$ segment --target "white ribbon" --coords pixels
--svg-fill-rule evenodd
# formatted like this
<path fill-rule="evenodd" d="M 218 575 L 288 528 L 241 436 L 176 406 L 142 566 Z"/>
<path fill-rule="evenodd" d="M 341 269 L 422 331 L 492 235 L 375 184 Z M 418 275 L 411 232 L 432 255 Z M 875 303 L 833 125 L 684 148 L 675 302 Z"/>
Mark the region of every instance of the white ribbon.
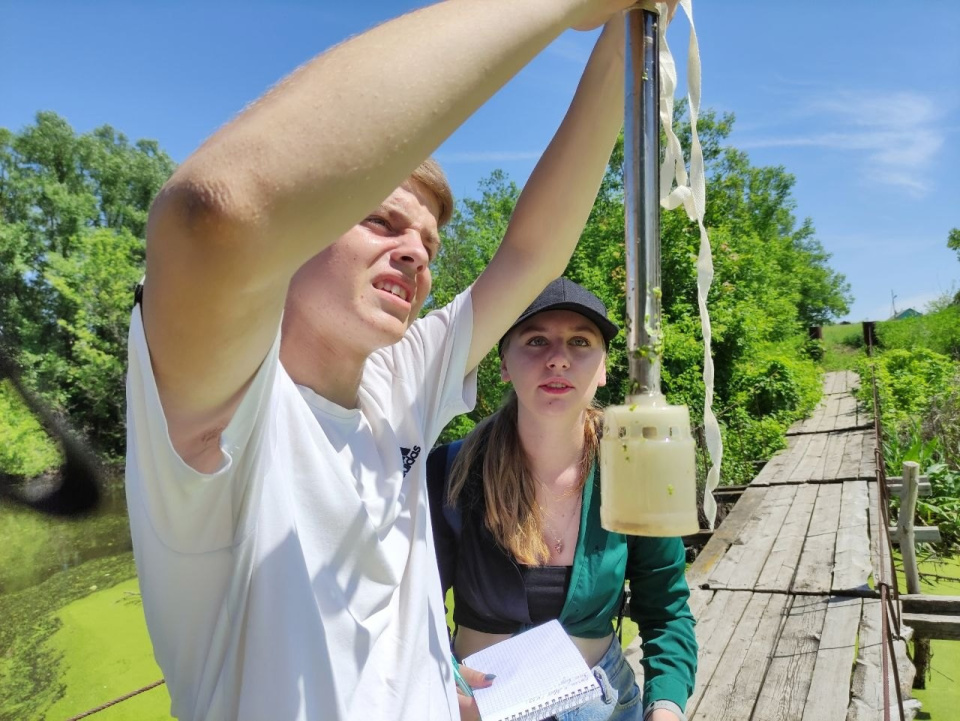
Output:
<path fill-rule="evenodd" d="M 705 385 L 704 414 L 704 432 L 711 465 L 707 475 L 703 504 L 703 510 L 712 531 L 715 522 L 716 506 L 712 491 L 718 486 L 723 449 L 719 425 L 712 408 L 714 391 L 714 367 L 711 350 L 711 325 L 706 302 L 714 272 L 708 235 L 704 223 L 705 201 L 705 175 L 702 148 L 696 131 L 701 99 L 701 68 L 699 48 L 692 11 L 692 0 L 680 0 L 679 4 L 688 18 L 690 28 L 687 63 L 688 109 L 690 118 L 691 134 L 690 175 L 688 180 L 680 142 L 673 129 L 674 94 L 677 86 L 676 66 L 666 40 L 666 22 L 658 23 L 660 46 L 660 119 L 667 141 L 661 172 L 660 198 L 662 207 L 671 210 L 682 205 L 691 220 L 696 220 L 700 231 L 700 244 L 697 262 L 698 300 L 704 346 L 704 364 L 703 377 Z M 660 17 L 667 17 L 667 3 L 660 3 Z"/>

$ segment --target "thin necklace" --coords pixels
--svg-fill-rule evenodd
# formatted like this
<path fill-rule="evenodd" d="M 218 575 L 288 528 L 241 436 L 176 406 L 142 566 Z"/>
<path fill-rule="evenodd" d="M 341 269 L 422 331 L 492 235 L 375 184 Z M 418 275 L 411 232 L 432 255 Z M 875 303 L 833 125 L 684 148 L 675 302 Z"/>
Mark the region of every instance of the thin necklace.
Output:
<path fill-rule="evenodd" d="M 579 518 L 582 501 L 582 495 L 578 495 L 576 507 L 568 519 L 562 534 L 558 536 L 547 527 L 546 523 L 541 523 L 544 534 L 548 539 L 553 538 L 553 548 L 557 555 L 562 554 L 564 547 L 564 540 L 570 529 L 574 518 Z M 575 485 L 558 495 L 551 492 L 539 478 L 535 477 L 542 490 L 556 502 L 560 501 L 582 491 L 585 484 L 585 477 L 581 468 L 578 474 L 578 481 Z M 543 505 L 537 502 L 542 518 L 551 515 Z"/>
<path fill-rule="evenodd" d="M 548 538 L 552 538 L 554 542 L 552 546 L 557 555 L 562 554 L 564 547 L 564 542 L 563 540 L 568 533 L 571 527 L 574 518 L 579 518 L 582 501 L 582 497 L 579 497 L 573 511 L 568 519 L 562 534 L 558 536 L 548 528 L 546 524 L 542 522 L 543 531 Z M 550 515 L 542 505 L 538 504 L 543 515 Z"/>
<path fill-rule="evenodd" d="M 555 501 L 559 501 L 581 491 L 583 486 L 582 483 L 582 479 L 576 484 L 560 494 L 554 494 L 538 477 L 537 482 L 543 490 L 545 494 L 551 497 Z"/>

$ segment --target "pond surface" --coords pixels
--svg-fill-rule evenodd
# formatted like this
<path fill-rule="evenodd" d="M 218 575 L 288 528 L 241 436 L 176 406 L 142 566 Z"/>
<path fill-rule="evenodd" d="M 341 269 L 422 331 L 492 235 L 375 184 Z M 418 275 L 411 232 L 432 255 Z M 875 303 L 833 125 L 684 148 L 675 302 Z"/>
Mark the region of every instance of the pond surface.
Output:
<path fill-rule="evenodd" d="M 132 548 L 122 482 L 113 482 L 109 487 L 96 514 L 74 520 L 50 518 L 29 510 L 0 502 L 0 594 L 16 592 L 35 586 L 59 572 L 73 568 L 85 562 L 130 551 Z"/>

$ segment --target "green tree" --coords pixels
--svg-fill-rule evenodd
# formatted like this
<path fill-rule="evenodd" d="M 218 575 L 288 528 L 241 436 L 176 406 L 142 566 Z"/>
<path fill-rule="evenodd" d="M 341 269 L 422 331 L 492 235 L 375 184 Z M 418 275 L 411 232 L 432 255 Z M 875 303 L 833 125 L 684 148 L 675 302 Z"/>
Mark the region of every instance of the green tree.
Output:
<path fill-rule="evenodd" d="M 733 126 L 734 116 L 705 112 L 698 125 L 708 173 L 707 219 L 714 255 L 715 277 L 708 301 L 713 325 L 717 410 L 726 434 L 736 441 L 724 464 L 729 479 L 740 480 L 754 469 L 750 461 L 767 456 L 782 445 L 786 423 L 819 398 L 817 370 L 805 350 L 806 326 L 847 311 L 850 298 L 846 280 L 828 266 L 829 256 L 817 240 L 811 220 L 798 224 L 794 215 L 793 177 L 780 167 L 752 167 L 746 154 L 724 144 Z M 698 229 L 680 209 L 661 213 L 661 265 L 664 339 L 663 389 L 671 401 L 688 405 L 696 425 L 702 416 L 702 341 L 697 307 L 696 256 L 700 242 Z M 596 292 L 623 328 L 625 315 L 624 197 L 622 179 L 624 157 L 622 136 L 614 151 L 590 218 L 565 274 Z M 481 198 L 462 201 L 434 269 L 436 305 L 446 301 L 475 278 L 500 241 L 517 197 L 517 188 L 499 171 L 481 185 Z M 446 438 L 461 435 L 474 422 L 496 408 L 502 393 L 496 356 L 492 353 L 480 368 L 477 411 L 448 429 Z M 625 333 L 612 342 L 607 386 L 597 394 L 601 404 L 621 402 L 628 387 Z M 689 126 L 682 121 L 677 128 L 682 143 L 689 144 Z"/>
<path fill-rule="evenodd" d="M 27 381 L 61 409 L 70 412 L 73 422 L 90 432 L 97 445 L 109 454 L 121 453 L 123 434 L 122 402 L 126 331 L 134 283 L 143 271 L 143 240 L 150 201 L 176 166 L 154 141 L 131 141 L 107 125 L 85 134 L 77 134 L 63 118 L 52 112 L 40 112 L 33 123 L 16 133 L 0 127 L 0 330 L 7 345 L 17 350 Z"/>
<path fill-rule="evenodd" d="M 105 448 L 118 451 L 123 448 L 125 436 L 125 399 L 123 391 L 126 362 L 126 344 L 132 298 L 131 290 L 140 278 L 144 262 L 144 243 L 128 230 L 99 229 L 82 231 L 75 241 L 70 255 L 51 254 L 45 279 L 58 296 L 67 312 L 59 321 L 59 327 L 70 348 L 70 358 L 43 354 L 37 367 L 45 377 L 54 378 L 65 391 L 60 396 L 67 412 L 81 423 L 84 430 Z"/>
<path fill-rule="evenodd" d="M 465 198 L 460 200 L 449 225 L 443 229 L 441 249 L 433 265 L 433 287 L 423 312 L 443 306 L 474 281 L 493 256 L 505 232 L 520 192 L 518 187 L 498 169 L 480 183 L 480 199 Z M 493 348 L 478 367 L 478 394 L 476 407 L 472 412 L 454 419 L 442 435 L 442 442 L 462 437 L 474 424 L 498 408 L 505 388 L 500 379 L 498 352 Z"/>
<path fill-rule="evenodd" d="M 957 252 L 959 260 L 960 258 L 960 228 L 954 228 L 949 231 L 948 236 L 947 247 Z"/>

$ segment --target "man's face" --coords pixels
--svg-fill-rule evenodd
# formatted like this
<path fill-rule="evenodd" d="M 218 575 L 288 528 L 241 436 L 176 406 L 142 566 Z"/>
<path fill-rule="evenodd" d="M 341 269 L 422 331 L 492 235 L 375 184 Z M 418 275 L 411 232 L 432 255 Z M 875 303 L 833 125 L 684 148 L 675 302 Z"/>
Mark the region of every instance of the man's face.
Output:
<path fill-rule="evenodd" d="M 292 279 L 288 299 L 299 313 L 311 316 L 309 322 L 320 331 L 337 333 L 341 341 L 367 353 L 398 341 L 416 318 L 431 288 L 430 262 L 436 257 L 440 243 L 437 225 L 440 204 L 432 193 L 415 181 L 408 181 L 398 188 L 360 223 L 349 230 L 333 244 L 306 263 Z"/>

